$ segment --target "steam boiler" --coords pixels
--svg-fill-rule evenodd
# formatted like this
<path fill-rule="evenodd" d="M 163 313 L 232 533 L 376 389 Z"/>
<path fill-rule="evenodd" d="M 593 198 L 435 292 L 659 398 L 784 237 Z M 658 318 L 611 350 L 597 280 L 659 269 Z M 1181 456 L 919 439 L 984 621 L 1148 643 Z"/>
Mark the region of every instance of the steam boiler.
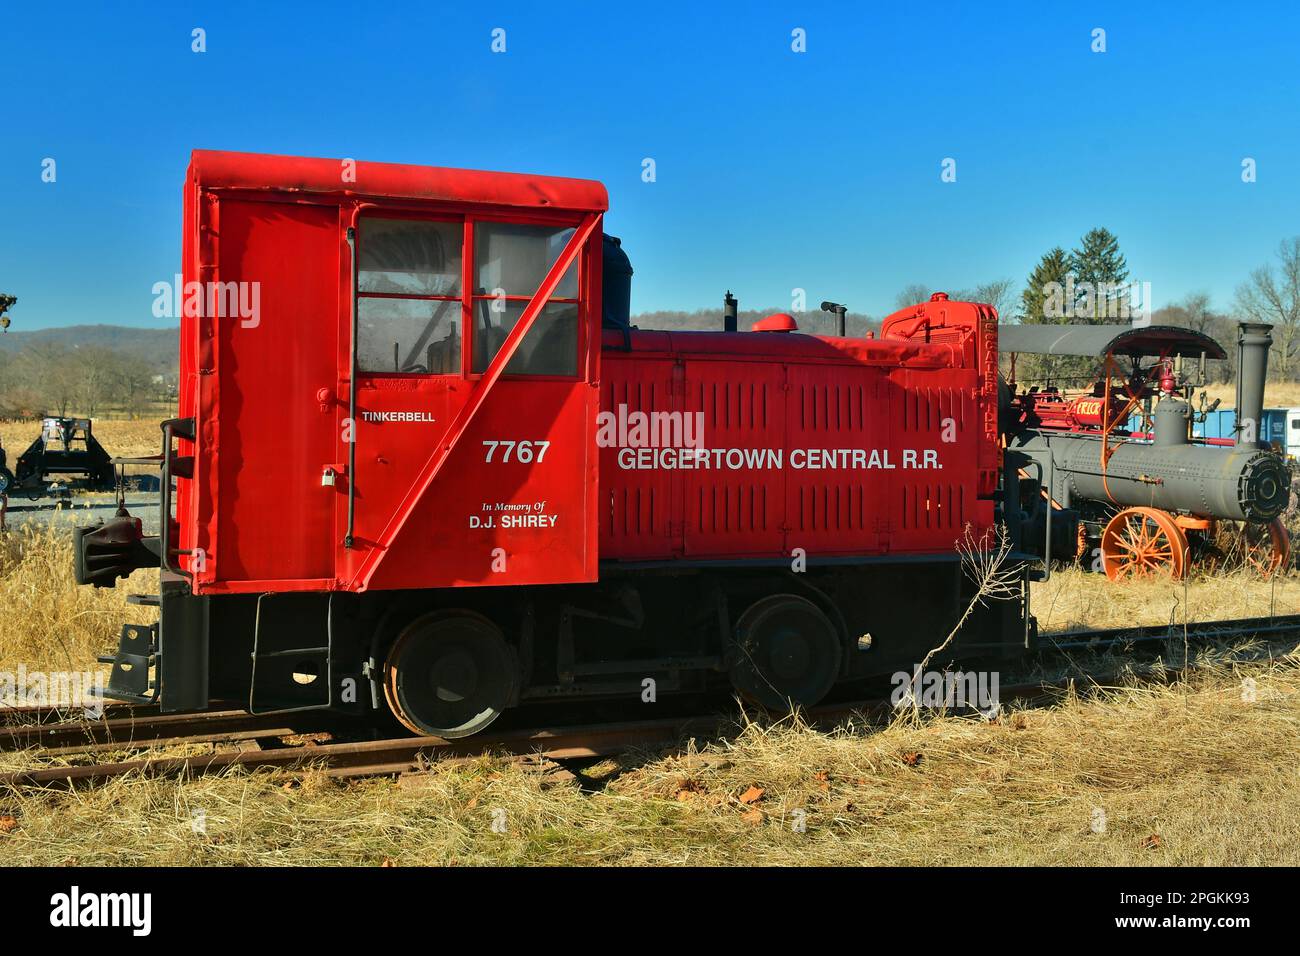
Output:
<path fill-rule="evenodd" d="M 1000 337 L 1004 354 L 1093 355 L 1103 359 L 1105 376 L 1083 395 L 1069 397 L 1052 388 L 1033 388 L 1016 393 L 1013 381 L 1004 391 L 1007 452 L 1021 478 L 1042 494 L 1023 496 L 1029 528 L 1025 543 L 1057 558 L 1067 556 L 1073 543 L 1076 557 L 1113 579 L 1164 573 L 1180 578 L 1196 560 L 1236 560 L 1272 573 L 1289 560 L 1289 539 L 1280 518 L 1290 501 L 1290 470 L 1283 458 L 1258 439 L 1270 337 L 1268 325 L 1242 323 L 1238 339 L 1238 429 L 1232 446 L 1191 439 L 1191 426 L 1199 414 L 1188 400 L 1196 386 L 1179 373 L 1186 360 L 1194 360 L 1203 375 L 1205 360 L 1227 358 L 1223 348 L 1209 336 L 1189 329 L 1153 326 L 1003 326 Z M 1125 427 L 1136 416 L 1151 426 L 1142 432 Z M 1122 361 L 1130 366 L 1117 382 Z"/>

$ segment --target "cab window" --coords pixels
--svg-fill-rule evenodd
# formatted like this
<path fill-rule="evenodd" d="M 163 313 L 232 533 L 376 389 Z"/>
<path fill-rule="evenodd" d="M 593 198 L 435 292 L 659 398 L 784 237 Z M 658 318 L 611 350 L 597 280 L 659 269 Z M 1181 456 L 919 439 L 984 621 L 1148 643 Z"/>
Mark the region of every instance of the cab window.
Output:
<path fill-rule="evenodd" d="M 478 221 L 474 223 L 474 265 L 475 287 L 472 299 L 472 369 L 476 374 L 484 372 L 573 235 L 572 228 Z M 577 375 L 578 327 L 578 277 L 576 260 L 568 269 L 505 369 L 505 373 L 557 376 Z"/>
<path fill-rule="evenodd" d="M 470 339 L 470 371 L 484 373 L 575 232 L 573 228 L 487 221 L 434 221 L 364 217 L 359 223 L 357 241 L 357 363 L 362 372 L 400 374 L 461 374 L 463 339 Z M 511 375 L 576 376 L 579 335 L 578 261 L 569 267 L 504 371 Z M 474 257 L 466 274 L 467 237 Z M 472 288 L 464 289 L 464 274 L 472 276 Z"/>
<path fill-rule="evenodd" d="M 436 222 L 394 219 L 362 218 L 357 234 L 358 302 L 357 360 L 360 371 L 376 373 L 457 374 L 461 371 L 462 292 L 461 284 L 464 238 L 463 222 Z"/>

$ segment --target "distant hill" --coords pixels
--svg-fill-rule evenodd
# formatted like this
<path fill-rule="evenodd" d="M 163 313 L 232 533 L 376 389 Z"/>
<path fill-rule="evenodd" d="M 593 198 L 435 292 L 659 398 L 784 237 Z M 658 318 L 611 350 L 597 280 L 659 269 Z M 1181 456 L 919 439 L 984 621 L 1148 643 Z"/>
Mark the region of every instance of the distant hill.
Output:
<path fill-rule="evenodd" d="M 132 354 L 162 373 L 177 371 L 179 347 L 179 328 L 153 329 L 97 324 L 30 330 L 13 330 L 0 334 L 0 352 L 16 353 L 30 347 L 38 349 L 50 346 L 73 349 L 80 346 L 99 347 Z"/>
<path fill-rule="evenodd" d="M 29 347 L 37 349 L 48 346 L 71 348 L 81 346 L 100 347 L 131 354 L 141 359 L 161 374 L 177 372 L 179 347 L 179 327 L 156 329 L 97 324 L 30 330 L 12 330 L 0 335 L 0 352 L 17 353 Z M 721 309 L 703 309 L 692 311 L 663 311 L 642 313 L 631 317 L 632 324 L 646 330 L 721 330 L 722 322 Z M 832 334 L 833 319 L 828 313 L 809 311 L 795 316 L 801 329 L 816 334 Z M 848 335 L 861 336 L 867 329 L 878 329 L 879 323 L 864 315 L 850 312 L 846 317 Z M 738 329 L 745 332 L 759 319 L 782 310 L 773 308 L 765 310 L 741 310 L 738 319 Z"/>

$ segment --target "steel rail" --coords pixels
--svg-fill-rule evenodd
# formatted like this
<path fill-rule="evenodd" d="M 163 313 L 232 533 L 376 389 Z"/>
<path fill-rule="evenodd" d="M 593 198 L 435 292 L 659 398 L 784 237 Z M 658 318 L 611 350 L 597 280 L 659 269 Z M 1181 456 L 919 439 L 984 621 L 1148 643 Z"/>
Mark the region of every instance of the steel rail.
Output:
<path fill-rule="evenodd" d="M 0 704 L 0 734 L 17 727 L 46 723 L 61 722 L 85 724 L 87 707 L 83 705 L 62 705 L 32 704 L 6 705 Z M 132 703 L 104 700 L 102 704 L 103 714 L 101 719 L 116 719 L 131 716 L 147 717 L 163 714 L 157 704 Z M 168 716 L 178 718 L 186 717 L 197 720 L 221 711 L 234 709 L 237 702 L 215 699 L 209 702 L 209 710 L 172 712 Z"/>
<path fill-rule="evenodd" d="M 406 773 L 424 769 L 435 761 L 487 755 L 512 756 L 536 755 L 554 760 L 609 756 L 640 747 L 663 747 L 693 736 L 716 736 L 735 724 L 735 716 L 693 717 L 522 730 L 452 741 L 436 737 L 410 737 L 208 753 L 184 757 L 148 757 L 111 763 L 45 767 L 0 774 L 0 787 L 68 787 L 91 784 L 132 773 L 148 776 L 192 776 L 237 768 L 299 771 L 318 764 L 330 776 L 345 778 Z M 81 721 L 4 728 L 30 746 L 55 746 L 48 754 L 85 753 L 142 743 L 213 742 L 287 736 L 304 732 L 302 727 L 287 727 L 284 715 L 223 711 L 162 715 L 150 712 L 91 724 Z M 1180 624 L 1060 632 L 1043 638 L 1067 637 L 1073 640 L 1055 641 L 1047 650 L 1099 649 L 1144 641 L 1183 639 L 1184 631 Z M 1153 669 L 1144 674 L 1080 675 L 1001 688 L 1002 701 L 1046 699 L 1080 684 L 1096 689 L 1139 677 L 1160 682 L 1173 676 L 1169 669 Z M 1281 617 L 1209 621 L 1186 625 L 1187 640 L 1300 633 L 1300 614 Z M 830 725 L 857 713 L 874 722 L 912 706 L 881 698 L 817 706 L 807 711 L 806 718 L 812 726 Z"/>
<path fill-rule="evenodd" d="M 1295 632 L 1300 632 L 1300 615 L 1281 616 L 1193 622 L 1158 625 L 1141 625 L 1104 629 L 1081 629 L 1039 635 L 1042 650 L 1067 650 L 1101 648 L 1143 642 L 1180 640 L 1186 635 L 1188 639 L 1201 640 Z"/>
<path fill-rule="evenodd" d="M 195 738 L 218 740 L 239 737 L 276 736 L 318 730 L 338 722 L 318 712 L 315 720 L 291 723 L 283 714 L 250 714 L 242 709 L 192 713 L 162 714 L 158 713 L 136 714 L 102 720 L 74 720 L 0 727 L 0 752 L 21 750 L 35 747 L 65 751 L 87 751 L 92 748 L 129 747 Z"/>
<path fill-rule="evenodd" d="M 0 774 L 0 787 L 74 788 L 132 774 L 148 777 L 186 778 L 236 769 L 298 771 L 318 767 L 330 777 L 347 779 L 421 772 L 442 761 L 486 756 L 509 757 L 534 756 L 554 761 L 612 756 L 634 750 L 673 747 L 688 739 L 718 737 L 737 725 L 735 716 L 718 715 L 513 731 L 504 734 L 451 741 L 436 737 L 412 737 L 255 750 L 217 752 L 185 757 L 143 758 L 119 762 L 38 768 Z M 1092 690 L 1105 689 L 1137 677 L 1155 682 L 1168 681 L 1176 673 L 1158 668 L 1147 673 L 1071 676 L 1052 681 L 1033 681 L 1000 689 L 1001 700 L 1047 701 L 1082 684 Z M 886 697 L 820 706 L 807 712 L 805 719 L 812 727 L 829 727 L 858 714 L 871 723 L 885 722 L 890 715 L 908 711 L 912 703 L 895 704 Z M 970 707 L 945 709 L 953 715 L 978 713 Z M 935 709 L 922 707 L 927 714 Z"/>
<path fill-rule="evenodd" d="M 422 769 L 433 759 L 476 756 L 486 753 L 517 755 L 540 753 L 557 759 L 611 755 L 638 745 L 675 741 L 681 734 L 716 729 L 720 719 L 690 718 L 540 730 L 523 730 L 491 737 L 452 741 L 436 737 L 399 738 L 258 751 L 222 752 L 186 757 L 143 759 L 112 763 L 54 767 L 13 772 L 0 775 L 0 786 L 65 786 L 97 782 L 135 772 L 145 776 L 185 776 L 216 772 L 235 767 L 247 769 L 302 769 L 319 762 L 333 775 L 351 776 L 406 772 Z"/>

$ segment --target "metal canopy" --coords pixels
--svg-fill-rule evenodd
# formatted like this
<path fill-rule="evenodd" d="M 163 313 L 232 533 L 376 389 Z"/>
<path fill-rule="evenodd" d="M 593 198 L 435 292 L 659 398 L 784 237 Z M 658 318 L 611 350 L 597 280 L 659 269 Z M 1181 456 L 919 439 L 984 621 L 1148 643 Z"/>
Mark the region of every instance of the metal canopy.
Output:
<path fill-rule="evenodd" d="M 999 325 L 999 347 L 1001 352 L 1016 353 L 1101 357 L 1110 354 L 1138 357 L 1168 355 L 1198 358 L 1203 352 L 1209 359 L 1226 359 L 1226 352 L 1213 338 L 1194 330 L 1174 326 L 1088 325 L 1015 325 Z"/>

